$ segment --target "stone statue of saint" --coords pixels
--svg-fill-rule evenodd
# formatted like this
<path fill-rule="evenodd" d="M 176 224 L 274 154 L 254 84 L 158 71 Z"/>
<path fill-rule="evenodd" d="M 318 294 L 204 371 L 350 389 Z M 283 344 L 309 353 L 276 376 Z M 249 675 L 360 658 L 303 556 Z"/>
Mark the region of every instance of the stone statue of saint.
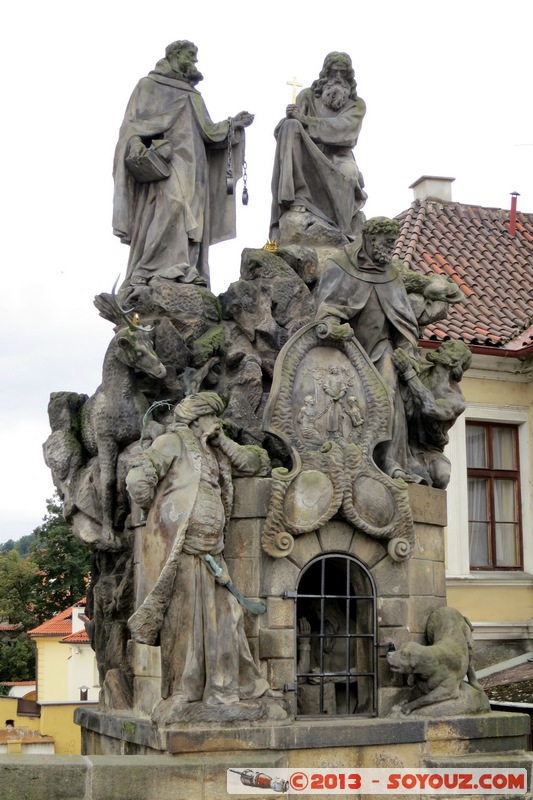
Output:
<path fill-rule="evenodd" d="M 227 587 L 229 577 L 223 555 L 225 527 L 231 512 L 233 492 L 232 473 L 247 476 L 270 474 L 270 465 L 266 451 L 259 447 L 237 445 L 222 432 L 219 416 L 225 408 L 222 399 L 213 392 L 202 392 L 185 397 L 174 409 L 175 422 L 139 456 L 127 475 L 127 486 L 132 499 L 142 508 L 148 510 L 142 568 L 144 585 L 149 591 L 127 624 L 136 642 L 153 645 L 160 641 L 162 669 L 162 699 L 152 718 L 161 725 L 176 721 L 187 704 L 196 701 L 209 706 L 229 705 L 261 697 L 270 689 L 253 660 L 244 631 L 242 608 Z"/>
<path fill-rule="evenodd" d="M 351 59 L 346 53 L 332 52 L 326 58 L 318 79 L 308 88 L 299 93 L 295 103 L 286 108 L 286 117 L 278 125 L 275 131 L 277 143 L 272 182 L 272 205 L 270 239 L 279 241 L 279 222 L 284 212 L 298 206 L 310 212 L 325 223 L 339 230 L 350 240 L 354 238 L 357 214 L 368 197 L 363 189 L 364 183 L 354 158 L 353 151 L 358 139 L 366 109 L 365 103 L 357 94 Z"/>
<path fill-rule="evenodd" d="M 209 284 L 208 251 L 209 245 L 235 237 L 235 197 L 227 192 L 227 168 L 229 156 L 235 179 L 241 175 L 244 128 L 252 123 L 254 116 L 244 111 L 231 118 L 218 123 L 212 123 L 201 95 L 195 87 L 203 77 L 196 67 L 197 47 L 189 41 L 175 41 L 166 47 L 166 54 L 148 75 L 140 80 L 130 99 L 120 131 L 114 162 L 114 232 L 130 249 L 126 281 L 130 284 L 145 284 L 155 276 L 177 281 Z"/>
<path fill-rule="evenodd" d="M 407 424 L 398 375 L 393 358 L 393 351 L 400 346 L 413 361 L 417 361 L 418 325 L 398 266 L 390 260 L 398 231 L 398 222 L 379 217 L 365 222 L 361 236 L 326 261 L 317 292 L 317 317 L 335 319 L 339 322 L 348 323 L 360 344 L 364 349 L 390 391 L 393 409 L 391 440 L 378 445 L 375 454 L 376 464 L 388 475 L 418 482 L 420 477 L 411 475 L 407 442 Z"/>

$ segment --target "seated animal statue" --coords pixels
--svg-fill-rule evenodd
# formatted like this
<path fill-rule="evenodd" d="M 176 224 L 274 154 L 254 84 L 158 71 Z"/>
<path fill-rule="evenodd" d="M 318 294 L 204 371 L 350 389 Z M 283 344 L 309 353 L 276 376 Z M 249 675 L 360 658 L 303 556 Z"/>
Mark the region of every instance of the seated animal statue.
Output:
<path fill-rule="evenodd" d="M 392 672 L 408 675 L 408 683 L 413 687 L 410 698 L 401 704 L 399 710 L 404 716 L 426 706 L 440 705 L 432 712 L 436 715 L 468 713 L 479 713 L 490 710 L 489 702 L 475 675 L 472 656 L 473 648 L 471 623 L 457 609 L 442 607 L 432 612 L 428 619 L 426 631 L 428 645 L 411 642 L 403 643 L 399 649 L 387 653 L 387 660 Z M 455 701 L 445 707 L 441 706 L 444 701 Z M 467 683 L 463 682 L 466 675 Z"/>

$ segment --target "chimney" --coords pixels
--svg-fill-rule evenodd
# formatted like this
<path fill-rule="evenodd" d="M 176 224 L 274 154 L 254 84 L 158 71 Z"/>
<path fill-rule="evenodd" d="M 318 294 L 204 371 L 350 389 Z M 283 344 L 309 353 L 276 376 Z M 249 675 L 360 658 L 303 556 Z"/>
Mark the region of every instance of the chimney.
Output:
<path fill-rule="evenodd" d="M 451 184 L 456 179 L 450 177 L 430 176 L 424 175 L 414 182 L 409 188 L 413 189 L 414 199 L 417 200 L 432 199 L 444 202 L 450 202 L 452 198 Z"/>
<path fill-rule="evenodd" d="M 514 238 L 516 231 L 516 226 L 517 204 L 517 197 L 520 196 L 518 192 L 511 192 L 511 202 L 510 219 L 509 228 L 510 236 Z"/>

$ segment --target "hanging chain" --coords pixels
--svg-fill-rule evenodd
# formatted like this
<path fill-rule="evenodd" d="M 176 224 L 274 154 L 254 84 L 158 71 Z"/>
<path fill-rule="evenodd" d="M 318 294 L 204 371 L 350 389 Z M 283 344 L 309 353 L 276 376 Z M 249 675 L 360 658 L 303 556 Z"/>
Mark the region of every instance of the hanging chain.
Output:
<path fill-rule="evenodd" d="M 248 205 L 249 196 L 247 186 L 247 164 L 245 154 L 245 131 L 243 128 L 242 137 L 242 141 L 243 177 L 242 203 L 244 206 Z"/>
<path fill-rule="evenodd" d="M 234 181 L 233 158 L 234 128 L 234 119 L 228 116 L 228 146 L 227 159 L 226 182 L 226 192 L 229 196 L 234 194 Z M 243 179 L 242 204 L 246 206 L 248 204 L 249 196 L 247 185 L 247 163 L 245 157 L 245 134 L 243 129 L 242 137 Z"/>
<path fill-rule="evenodd" d="M 232 151 L 234 138 L 234 122 L 232 117 L 228 117 L 228 134 L 227 138 L 228 142 L 226 178 L 226 193 L 233 196 L 234 190 L 233 153 Z"/>

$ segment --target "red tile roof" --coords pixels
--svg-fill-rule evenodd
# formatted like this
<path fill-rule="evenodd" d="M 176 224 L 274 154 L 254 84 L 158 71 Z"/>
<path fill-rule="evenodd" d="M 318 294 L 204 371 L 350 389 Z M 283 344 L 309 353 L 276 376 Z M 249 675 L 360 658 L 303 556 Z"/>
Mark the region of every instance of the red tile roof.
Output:
<path fill-rule="evenodd" d="M 55 616 L 28 632 L 32 636 L 58 636 L 62 637 L 69 636 L 72 632 L 72 614 L 75 609 L 85 608 L 86 603 L 85 598 L 83 600 L 69 608 L 55 615 Z"/>
<path fill-rule="evenodd" d="M 450 306 L 448 318 L 426 328 L 422 337 L 441 341 L 447 336 L 464 340 L 467 344 L 517 350 L 533 346 L 533 214 L 517 213 L 516 234 L 513 238 L 509 231 L 510 211 L 429 199 L 414 201 L 409 209 L 396 217 L 402 226 L 393 256 L 413 270 L 429 274 L 433 272 L 451 277 L 462 290 L 466 298 L 464 303 Z"/>
<path fill-rule="evenodd" d="M 14 686 L 31 686 L 35 685 L 35 678 L 34 680 L 20 681 L 2 681 L 3 685 L 16 687 Z"/>
<path fill-rule="evenodd" d="M 87 632 L 83 629 L 71 634 L 72 635 L 67 636 L 61 640 L 61 643 L 74 644 L 89 644 L 90 642 Z"/>

